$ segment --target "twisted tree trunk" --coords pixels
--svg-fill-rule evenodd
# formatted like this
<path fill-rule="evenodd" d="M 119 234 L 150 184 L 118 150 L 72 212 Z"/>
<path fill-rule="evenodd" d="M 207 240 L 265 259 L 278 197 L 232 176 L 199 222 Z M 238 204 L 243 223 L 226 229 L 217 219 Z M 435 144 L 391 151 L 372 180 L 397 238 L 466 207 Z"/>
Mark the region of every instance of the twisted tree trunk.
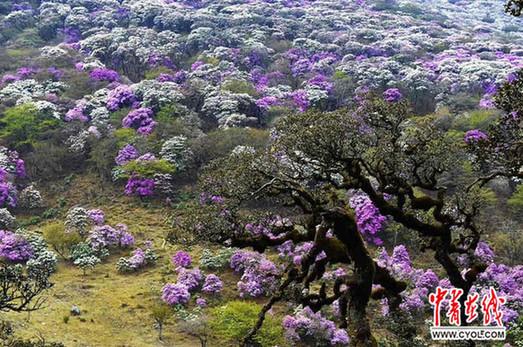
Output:
<path fill-rule="evenodd" d="M 350 258 L 354 263 L 354 275 L 347 284 L 349 288 L 347 292 L 347 320 L 350 339 L 350 345 L 354 347 L 376 347 L 377 343 L 372 334 L 366 310 L 371 294 L 376 269 L 375 268 L 374 261 L 368 252 L 362 237 L 358 230 L 353 216 L 348 211 L 338 208 L 324 215 L 325 220 L 332 226 L 333 231 L 337 238 L 345 244 Z"/>

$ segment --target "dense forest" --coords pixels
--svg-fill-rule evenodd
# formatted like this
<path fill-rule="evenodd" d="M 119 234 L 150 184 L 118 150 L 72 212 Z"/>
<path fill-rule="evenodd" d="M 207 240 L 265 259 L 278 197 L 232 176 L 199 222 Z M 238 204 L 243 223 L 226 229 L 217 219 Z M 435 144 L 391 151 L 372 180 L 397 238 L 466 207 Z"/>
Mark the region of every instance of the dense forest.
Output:
<path fill-rule="evenodd" d="M 304 346 L 320 347 L 523 346 L 523 27 L 522 0 L 1 0 L 0 5 L 0 345 L 8 347 L 233 346 L 263 347 Z M 442 327 L 504 330 L 504 339 L 436 339 L 432 333 Z"/>

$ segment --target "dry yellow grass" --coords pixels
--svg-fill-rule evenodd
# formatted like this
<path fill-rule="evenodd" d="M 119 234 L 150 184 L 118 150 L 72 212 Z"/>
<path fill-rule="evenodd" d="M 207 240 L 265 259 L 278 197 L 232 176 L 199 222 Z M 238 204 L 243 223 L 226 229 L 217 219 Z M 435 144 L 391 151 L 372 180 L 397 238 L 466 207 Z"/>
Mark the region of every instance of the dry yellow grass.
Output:
<path fill-rule="evenodd" d="M 157 265 L 134 274 L 122 275 L 117 272 L 115 265 L 120 256 L 128 256 L 129 251 L 123 251 L 113 254 L 84 277 L 81 270 L 65 262 L 60 262 L 58 270 L 52 277 L 54 287 L 45 294 L 46 300 L 43 308 L 30 314 L 7 313 L 6 318 L 12 322 L 17 336 L 33 339 L 37 336 L 42 336 L 48 341 L 62 342 L 66 347 L 167 346 L 199 346 L 199 341 L 178 332 L 174 321 L 170 321 L 165 327 L 163 341 L 159 341 L 150 314 L 151 304 L 159 297 L 161 288 L 166 281 L 173 281 L 177 278 L 169 261 L 170 256 L 184 245 L 171 245 L 163 241 L 168 227 L 166 220 L 169 211 L 158 204 L 145 205 L 137 200 L 125 197 L 118 191 L 105 191 L 103 195 L 92 195 L 93 182 L 91 177 L 83 177 L 73 181 L 69 188 L 58 195 L 48 193 L 48 205 L 52 207 L 60 197 L 67 202 L 67 206 L 80 205 L 92 208 L 102 208 L 106 213 L 107 222 L 112 225 L 122 222 L 127 224 L 140 245 L 144 240 L 152 240 L 160 258 Z M 73 305 L 78 305 L 83 313 L 79 316 L 70 316 L 70 310 Z M 37 231 L 40 225 L 28 228 Z M 194 253 L 199 253 L 200 249 L 194 249 Z M 69 317 L 67 324 L 63 317 Z M 31 216 L 21 216 L 26 219 Z"/>

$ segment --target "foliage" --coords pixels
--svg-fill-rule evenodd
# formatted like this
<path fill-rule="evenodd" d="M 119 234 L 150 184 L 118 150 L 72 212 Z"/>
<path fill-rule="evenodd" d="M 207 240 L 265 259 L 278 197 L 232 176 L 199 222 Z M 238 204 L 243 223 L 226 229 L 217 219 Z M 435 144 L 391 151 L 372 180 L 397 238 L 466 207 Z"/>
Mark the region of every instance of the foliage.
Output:
<path fill-rule="evenodd" d="M 123 169 L 128 175 L 135 174 L 147 178 L 152 178 L 156 174 L 171 174 L 175 172 L 175 167 L 166 160 L 161 159 L 159 160 L 134 160 L 127 163 L 123 165 Z"/>
<path fill-rule="evenodd" d="M 64 259 L 68 259 L 73 246 L 81 242 L 83 240 L 77 232 L 65 232 L 65 228 L 62 223 L 54 222 L 47 225 L 42 228 L 42 233 L 47 243 Z"/>
<path fill-rule="evenodd" d="M 4 115 L 0 120 L 1 127 L 0 132 L 0 138 L 4 141 L 9 142 L 13 148 L 22 151 L 26 151 L 33 148 L 40 137 L 46 131 L 58 125 L 58 120 L 52 118 L 48 119 L 38 116 L 37 110 L 35 106 L 31 104 L 23 104 L 25 105 L 16 106 L 5 110 Z"/>
<path fill-rule="evenodd" d="M 126 258 L 123 257 L 119 259 L 116 265 L 118 271 L 122 273 L 128 273 L 137 271 L 142 268 L 146 266 L 154 265 L 157 261 L 158 257 L 154 251 L 150 248 L 146 248 L 145 251 L 140 248 L 138 248 L 132 252 L 130 257 Z"/>
<path fill-rule="evenodd" d="M 510 206 L 516 209 L 520 209 L 523 208 L 523 184 L 520 184 L 512 195 L 507 201 Z"/>
<path fill-rule="evenodd" d="M 222 339 L 233 342 L 240 342 L 245 337 L 256 321 L 258 314 L 260 310 L 260 306 L 252 302 L 240 301 L 229 301 L 226 305 L 220 306 L 210 309 L 210 313 L 209 326 L 215 338 Z M 275 317 L 267 316 L 263 327 L 253 340 L 263 346 L 269 346 L 282 344 L 283 329 L 279 321 Z"/>
<path fill-rule="evenodd" d="M 235 251 L 234 249 L 230 248 L 222 248 L 217 251 L 212 251 L 208 249 L 204 249 L 201 254 L 199 262 L 199 266 L 204 269 L 217 270 L 221 270 L 227 268 L 229 265 L 229 260 Z"/>

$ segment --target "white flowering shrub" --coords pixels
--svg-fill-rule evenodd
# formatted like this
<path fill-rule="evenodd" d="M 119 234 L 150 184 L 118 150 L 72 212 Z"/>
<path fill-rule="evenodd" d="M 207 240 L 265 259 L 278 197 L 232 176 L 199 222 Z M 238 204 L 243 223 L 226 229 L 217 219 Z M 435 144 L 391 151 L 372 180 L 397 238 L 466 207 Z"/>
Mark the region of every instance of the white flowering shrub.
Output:
<path fill-rule="evenodd" d="M 0 230 L 9 230 L 13 228 L 15 224 L 16 220 L 16 218 L 5 208 L 0 208 Z"/>
<path fill-rule="evenodd" d="M 28 209 L 33 209 L 42 207 L 43 203 L 42 197 L 39 191 L 35 187 L 34 185 L 30 185 L 20 191 L 19 196 L 19 203 L 20 207 Z"/>

